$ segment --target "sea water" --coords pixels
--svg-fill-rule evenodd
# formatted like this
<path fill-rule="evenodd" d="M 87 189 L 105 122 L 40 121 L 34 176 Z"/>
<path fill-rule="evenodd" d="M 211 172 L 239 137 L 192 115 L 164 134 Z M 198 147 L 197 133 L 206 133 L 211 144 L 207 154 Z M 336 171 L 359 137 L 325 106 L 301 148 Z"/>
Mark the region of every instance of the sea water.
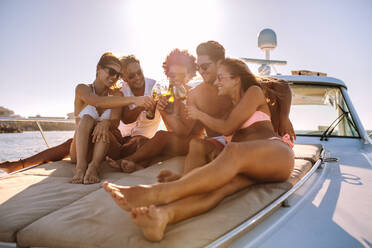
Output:
<path fill-rule="evenodd" d="M 19 160 L 21 158 L 25 158 L 31 156 L 44 150 L 48 148 L 40 132 L 36 131 L 31 132 L 15 133 L 0 133 L 0 162 L 5 161 Z M 73 137 L 74 131 L 48 131 L 44 133 L 45 137 L 50 147 L 57 145 L 62 143 L 68 139 Z M 0 170 L 0 178 L 6 174 Z"/>
<path fill-rule="evenodd" d="M 0 133 L 0 161 L 13 160 L 17 160 L 21 158 L 25 158 L 35 154 L 48 148 L 40 132 L 36 131 L 31 132 L 15 133 Z M 68 139 L 73 137 L 74 131 L 49 131 L 44 133 L 45 137 L 50 147 L 57 145 L 62 143 Z"/>

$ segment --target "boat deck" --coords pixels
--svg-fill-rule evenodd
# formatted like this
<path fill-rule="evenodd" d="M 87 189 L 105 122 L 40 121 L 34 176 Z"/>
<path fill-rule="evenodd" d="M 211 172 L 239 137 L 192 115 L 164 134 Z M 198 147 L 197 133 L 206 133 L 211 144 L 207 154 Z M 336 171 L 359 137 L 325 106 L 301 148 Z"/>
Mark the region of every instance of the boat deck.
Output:
<path fill-rule="evenodd" d="M 120 209 L 102 188 L 101 184 L 83 185 L 77 185 L 69 183 L 73 174 L 74 165 L 68 161 L 61 161 L 47 164 L 9 176 L 0 179 L 0 242 L 14 242 L 23 247 L 154 247 L 200 247 L 211 243 L 233 229 L 259 212 L 290 189 L 310 170 L 312 166 L 320 157 L 322 147 L 318 145 L 296 145 L 294 149 L 296 157 L 295 169 L 287 182 L 255 185 L 226 198 L 214 209 L 196 217 L 168 226 L 163 241 L 156 243 L 151 243 L 144 238 L 139 228 L 133 224 L 128 213 Z M 107 181 L 122 185 L 131 185 L 155 183 L 157 174 L 163 169 L 168 169 L 181 173 L 184 157 L 176 157 L 131 174 L 122 173 L 108 167 L 103 167 L 101 175 L 102 181 Z"/>

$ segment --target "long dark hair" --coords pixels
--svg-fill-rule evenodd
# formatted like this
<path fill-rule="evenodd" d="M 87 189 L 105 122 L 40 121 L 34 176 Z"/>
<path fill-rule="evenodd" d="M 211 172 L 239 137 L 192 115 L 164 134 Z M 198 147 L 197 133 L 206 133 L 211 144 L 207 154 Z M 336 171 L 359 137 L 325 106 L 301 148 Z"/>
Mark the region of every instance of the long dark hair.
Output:
<path fill-rule="evenodd" d="M 225 66 L 230 73 L 232 77 L 239 77 L 241 81 L 241 86 L 244 92 L 250 87 L 254 85 L 255 85 L 261 88 L 261 87 L 260 83 L 256 80 L 256 78 L 251 72 L 247 65 L 242 61 L 238 59 L 231 58 L 227 58 L 219 65 Z"/>

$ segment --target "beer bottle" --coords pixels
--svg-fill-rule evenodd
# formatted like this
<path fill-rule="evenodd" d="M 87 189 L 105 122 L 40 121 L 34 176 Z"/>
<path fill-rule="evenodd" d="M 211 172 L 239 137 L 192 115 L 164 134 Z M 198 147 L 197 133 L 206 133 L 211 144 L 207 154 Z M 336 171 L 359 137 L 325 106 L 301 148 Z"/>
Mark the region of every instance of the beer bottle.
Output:
<path fill-rule="evenodd" d="M 168 102 L 168 103 L 166 107 L 165 108 L 165 112 L 169 114 L 173 113 L 174 103 L 175 98 L 174 95 L 173 89 L 173 85 L 169 85 L 168 91 L 165 94 L 166 98 L 167 96 Z"/>

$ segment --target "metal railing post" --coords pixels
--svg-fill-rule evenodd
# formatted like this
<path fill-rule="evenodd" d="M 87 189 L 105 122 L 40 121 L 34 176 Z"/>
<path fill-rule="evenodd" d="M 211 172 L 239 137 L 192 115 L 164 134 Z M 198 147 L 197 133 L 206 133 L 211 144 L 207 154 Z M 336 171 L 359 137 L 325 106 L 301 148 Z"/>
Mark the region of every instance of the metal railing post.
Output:
<path fill-rule="evenodd" d="M 48 148 L 50 148 L 50 147 L 47 141 L 43 131 L 40 124 L 39 125 L 39 121 L 36 121 L 36 123 L 43 138 Z"/>

